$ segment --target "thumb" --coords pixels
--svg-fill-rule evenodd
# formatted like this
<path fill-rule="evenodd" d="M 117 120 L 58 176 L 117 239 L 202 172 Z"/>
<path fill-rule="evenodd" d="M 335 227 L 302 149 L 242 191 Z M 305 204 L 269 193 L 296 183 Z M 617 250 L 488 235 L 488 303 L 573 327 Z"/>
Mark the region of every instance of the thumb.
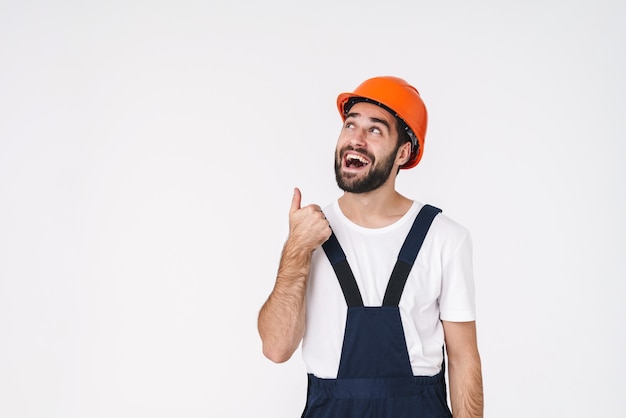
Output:
<path fill-rule="evenodd" d="M 300 209 L 301 207 L 301 193 L 299 189 L 298 188 L 294 188 L 294 192 L 291 204 L 290 213 L 292 213 Z"/>

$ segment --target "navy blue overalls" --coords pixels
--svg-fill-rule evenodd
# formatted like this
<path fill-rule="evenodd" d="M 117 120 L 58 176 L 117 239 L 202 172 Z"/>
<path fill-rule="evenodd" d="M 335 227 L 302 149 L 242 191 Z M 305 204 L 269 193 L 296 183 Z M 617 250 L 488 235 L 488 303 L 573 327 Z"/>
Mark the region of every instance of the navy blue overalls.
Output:
<path fill-rule="evenodd" d="M 398 306 L 407 278 L 434 218 L 442 210 L 426 204 L 419 212 L 401 249 L 386 290 L 382 307 L 365 307 L 359 289 L 342 248 L 333 233 L 323 248 L 337 276 L 348 307 L 344 338 L 337 379 L 320 379 L 309 373 L 308 378 L 307 403 L 302 417 L 319 418 L 448 418 L 453 417 L 447 405 L 444 368 L 435 376 L 413 376 Z"/>

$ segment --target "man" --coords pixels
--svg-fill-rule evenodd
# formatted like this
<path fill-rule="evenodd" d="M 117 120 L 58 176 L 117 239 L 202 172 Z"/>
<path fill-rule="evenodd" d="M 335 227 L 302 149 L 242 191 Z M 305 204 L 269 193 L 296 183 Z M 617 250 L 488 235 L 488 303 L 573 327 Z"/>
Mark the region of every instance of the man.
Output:
<path fill-rule="evenodd" d="M 442 214 L 439 209 L 410 200 L 394 190 L 399 169 L 408 169 L 417 165 L 422 156 L 427 122 L 426 109 L 417 90 L 402 79 L 394 77 L 377 77 L 365 81 L 352 93 L 341 93 L 336 101 L 344 123 L 336 146 L 335 169 L 337 183 L 345 193 L 322 211 L 318 205 L 301 206 L 301 192 L 295 188 L 289 215 L 289 234 L 284 246 L 274 288 L 259 314 L 258 325 L 265 356 L 275 362 L 287 362 L 302 341 L 302 354 L 308 370 L 308 394 L 303 417 L 414 417 L 435 418 L 452 416 L 446 400 L 444 341 L 448 360 L 451 407 L 455 418 L 483 417 L 481 364 L 477 346 L 470 236 L 467 230 Z"/>

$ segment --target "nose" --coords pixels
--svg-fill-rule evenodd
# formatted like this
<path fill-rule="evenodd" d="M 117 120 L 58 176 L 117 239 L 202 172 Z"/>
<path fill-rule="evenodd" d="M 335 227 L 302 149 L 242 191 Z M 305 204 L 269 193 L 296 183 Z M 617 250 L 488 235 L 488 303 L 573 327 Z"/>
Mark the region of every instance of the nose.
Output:
<path fill-rule="evenodd" d="M 365 145 L 365 140 L 366 134 L 365 130 L 361 129 L 354 129 L 351 133 L 349 139 L 349 143 L 354 146 L 361 146 Z"/>

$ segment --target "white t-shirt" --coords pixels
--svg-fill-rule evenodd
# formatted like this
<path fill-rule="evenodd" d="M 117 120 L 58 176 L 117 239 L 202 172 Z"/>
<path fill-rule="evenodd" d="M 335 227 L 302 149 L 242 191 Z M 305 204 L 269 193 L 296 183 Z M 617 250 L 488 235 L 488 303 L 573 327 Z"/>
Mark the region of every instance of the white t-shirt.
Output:
<path fill-rule="evenodd" d="M 443 358 L 442 348 L 444 343 L 443 327 L 440 320 L 463 322 L 475 320 L 474 288 L 472 266 L 472 247 L 469 231 L 441 213 L 434 219 L 406 283 L 399 305 L 400 313 L 413 373 L 417 376 L 433 376 L 440 371 Z M 388 282 L 401 247 L 423 203 L 414 202 L 410 209 L 400 220 L 386 227 L 373 229 L 362 227 L 350 221 L 341 211 L 338 202 L 334 201 L 324 212 L 344 252 L 357 282 L 365 306 L 381 306 Z M 314 250 L 307 290 L 306 325 L 301 354 L 309 372 L 320 378 L 336 378 L 341 354 L 347 310 L 347 306 L 336 275 L 322 248 Z"/>

